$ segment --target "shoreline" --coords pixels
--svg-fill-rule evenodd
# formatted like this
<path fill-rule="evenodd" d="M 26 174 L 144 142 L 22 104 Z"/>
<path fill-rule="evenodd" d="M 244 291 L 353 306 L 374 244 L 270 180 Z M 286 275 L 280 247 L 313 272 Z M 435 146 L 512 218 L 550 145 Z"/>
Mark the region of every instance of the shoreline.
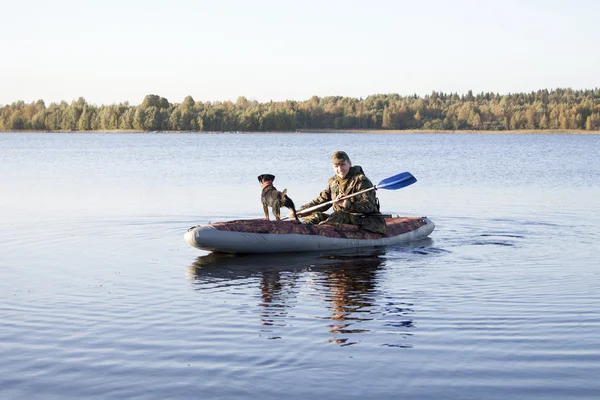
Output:
<path fill-rule="evenodd" d="M 0 131 L 0 133 L 68 133 L 87 134 L 102 133 L 111 134 L 120 133 L 143 134 L 249 134 L 319 134 L 323 133 L 380 134 L 600 134 L 600 131 L 575 130 L 569 129 L 563 130 L 553 129 L 539 130 L 541 129 L 525 130 L 419 130 L 395 130 L 373 129 L 322 129 L 318 130 L 310 129 L 298 129 L 294 131 L 151 131 L 129 130 L 97 130 L 83 131 L 61 130 L 52 131 L 44 130 L 29 130 L 7 131 Z"/>
<path fill-rule="evenodd" d="M 377 129 L 373 130 L 369 129 L 359 130 L 358 129 L 350 130 L 323 129 L 316 132 L 313 130 L 297 130 L 296 133 L 357 133 L 392 134 L 600 134 L 600 131 L 574 130 L 569 129 L 565 130 L 550 129 L 544 130 L 537 129 L 529 130 L 504 130 L 500 131 L 496 130 L 389 130 Z"/>

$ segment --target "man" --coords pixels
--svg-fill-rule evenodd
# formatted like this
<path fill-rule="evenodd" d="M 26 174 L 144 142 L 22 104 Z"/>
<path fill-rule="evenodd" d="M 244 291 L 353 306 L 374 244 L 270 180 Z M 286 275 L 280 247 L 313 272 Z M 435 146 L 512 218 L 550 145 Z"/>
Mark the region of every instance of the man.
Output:
<path fill-rule="evenodd" d="M 330 208 L 331 204 L 326 205 L 310 214 L 303 216 L 303 223 L 308 224 L 340 224 L 338 223 L 357 225 L 364 229 L 378 233 L 385 233 L 386 226 L 385 219 L 380 215 L 379 203 L 374 190 L 346 199 L 340 198 L 373 187 L 372 183 L 365 175 L 360 166 L 353 166 L 347 154 L 341 150 L 332 154 L 331 159 L 335 174 L 328 182 L 328 187 L 320 193 L 317 198 L 297 209 L 299 216 L 302 210 L 334 200 L 333 207 L 333 213 L 329 215 L 323 212 Z"/>

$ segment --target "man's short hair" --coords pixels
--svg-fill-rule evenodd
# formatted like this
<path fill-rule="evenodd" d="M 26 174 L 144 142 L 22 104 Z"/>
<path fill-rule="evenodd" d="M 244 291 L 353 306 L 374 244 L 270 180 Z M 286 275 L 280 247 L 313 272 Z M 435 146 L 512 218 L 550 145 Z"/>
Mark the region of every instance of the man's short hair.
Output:
<path fill-rule="evenodd" d="M 336 151 L 331 155 L 331 159 L 333 164 L 341 164 L 344 162 L 350 162 L 349 156 L 348 156 L 346 152 L 342 151 Z"/>

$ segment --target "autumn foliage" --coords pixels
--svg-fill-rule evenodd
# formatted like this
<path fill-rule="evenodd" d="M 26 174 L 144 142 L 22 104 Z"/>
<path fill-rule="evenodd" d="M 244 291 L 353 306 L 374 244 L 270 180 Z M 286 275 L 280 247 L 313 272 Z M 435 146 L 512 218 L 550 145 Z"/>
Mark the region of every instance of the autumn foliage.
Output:
<path fill-rule="evenodd" d="M 492 93 L 474 94 L 470 91 L 463 95 L 433 92 L 425 97 L 391 94 L 378 94 L 362 99 L 338 96 L 320 97 L 315 96 L 305 101 L 258 102 L 239 97 L 236 102 L 196 102 L 190 95 L 180 103 L 171 103 L 158 95 L 147 95 L 141 104 L 135 106 L 124 103 L 100 106 L 89 104 L 82 98 L 72 102 L 52 103 L 47 107 L 42 99 L 29 104 L 20 101 L 0 107 L 0 131 L 146 131 L 245 132 L 315 130 L 437 130 L 441 131 L 480 130 L 502 131 L 507 130 L 571 130 L 600 131 L 600 88 L 590 90 L 559 89 L 501 95 Z"/>

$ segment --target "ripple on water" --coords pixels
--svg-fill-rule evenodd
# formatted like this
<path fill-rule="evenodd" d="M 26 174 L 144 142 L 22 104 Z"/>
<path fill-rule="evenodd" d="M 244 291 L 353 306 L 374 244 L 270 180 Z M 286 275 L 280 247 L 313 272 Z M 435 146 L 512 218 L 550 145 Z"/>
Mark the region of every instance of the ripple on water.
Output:
<path fill-rule="evenodd" d="M 431 240 L 360 254 L 252 256 L 200 255 L 180 240 L 186 218 L 149 218 L 138 223 L 119 220 L 47 225 L 34 236 L 28 226 L 13 230 L 8 242 L 1 244 L 4 279 L 0 296 L 1 369 L 6 371 L 0 382 L 15 399 L 40 392 L 53 397 L 95 398 L 104 396 L 120 398 L 216 397 L 220 394 L 249 396 L 248 382 L 267 398 L 277 398 L 288 387 L 292 398 L 314 395 L 316 386 L 327 387 L 319 394 L 340 398 L 331 382 L 344 382 L 344 392 L 365 394 L 362 382 L 344 378 L 357 375 L 379 382 L 368 394 L 390 399 L 390 388 L 402 387 L 416 398 L 442 393 L 457 397 L 472 390 L 485 396 L 496 390 L 504 397 L 526 393 L 539 398 L 568 392 L 583 398 L 597 388 L 595 374 L 600 356 L 597 343 L 600 274 L 586 258 L 593 252 L 575 243 L 547 245 L 569 226 L 563 222 L 537 224 L 509 219 L 498 220 L 442 218 Z M 591 239 L 589 231 L 572 227 L 575 237 Z"/>

